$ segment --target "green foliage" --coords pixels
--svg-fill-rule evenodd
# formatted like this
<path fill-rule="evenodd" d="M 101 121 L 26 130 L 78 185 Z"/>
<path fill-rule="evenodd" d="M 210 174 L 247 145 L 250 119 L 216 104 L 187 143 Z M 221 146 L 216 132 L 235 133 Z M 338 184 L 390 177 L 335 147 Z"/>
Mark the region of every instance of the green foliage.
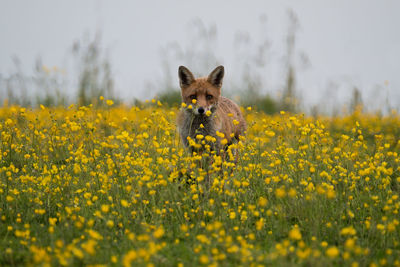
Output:
<path fill-rule="evenodd" d="M 100 96 L 102 96 L 106 98 L 116 100 L 113 94 L 114 86 L 114 82 L 111 69 L 111 66 L 108 60 L 103 54 L 100 44 L 100 38 L 98 34 L 93 40 L 85 40 L 83 43 L 77 42 L 73 45 L 73 53 L 77 60 L 79 67 L 79 73 L 78 94 L 77 96 L 79 105 L 88 105 L 92 103 L 97 104 Z"/>
<path fill-rule="evenodd" d="M 243 107 L 244 106 L 250 106 L 256 108 L 256 110 L 262 111 L 267 114 L 273 114 L 279 112 L 279 104 L 274 98 L 267 94 L 263 96 L 253 97 L 242 102 Z"/>
<path fill-rule="evenodd" d="M 181 92 L 179 90 L 173 89 L 168 89 L 170 90 L 165 90 L 158 94 L 156 98 L 162 102 L 163 104 L 167 104 L 170 107 L 179 107 L 181 102 L 182 102 L 181 96 Z"/>

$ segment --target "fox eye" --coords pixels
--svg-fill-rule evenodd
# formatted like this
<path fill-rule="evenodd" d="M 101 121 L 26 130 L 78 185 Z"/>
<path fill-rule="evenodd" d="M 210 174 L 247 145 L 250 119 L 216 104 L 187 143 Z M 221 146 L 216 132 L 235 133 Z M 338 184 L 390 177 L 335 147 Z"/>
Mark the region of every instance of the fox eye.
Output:
<path fill-rule="evenodd" d="M 196 99 L 196 95 L 194 94 L 189 96 L 191 97 L 190 98 L 191 100 Z"/>
<path fill-rule="evenodd" d="M 208 94 L 207 93 L 206 98 L 208 100 L 210 100 L 214 97 L 212 95 Z"/>

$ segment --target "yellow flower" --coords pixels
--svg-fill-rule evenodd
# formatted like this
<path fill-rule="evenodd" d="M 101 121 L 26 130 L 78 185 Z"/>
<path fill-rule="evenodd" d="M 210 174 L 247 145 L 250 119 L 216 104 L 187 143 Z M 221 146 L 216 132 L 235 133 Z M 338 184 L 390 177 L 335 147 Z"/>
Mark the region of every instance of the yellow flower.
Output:
<path fill-rule="evenodd" d="M 115 223 L 111 220 L 108 220 L 106 224 L 108 228 L 113 228 L 114 224 Z"/>
<path fill-rule="evenodd" d="M 72 252 L 77 258 L 82 259 L 83 259 L 84 255 L 82 251 L 79 249 L 75 247 L 72 249 Z"/>
<path fill-rule="evenodd" d="M 296 227 L 292 228 L 289 232 L 289 238 L 293 240 L 301 240 L 302 238 L 302 236 L 300 230 L 299 231 L 298 227 Z"/>
<path fill-rule="evenodd" d="M 197 234 L 196 239 L 202 243 L 209 244 L 210 244 L 210 242 L 208 238 L 204 235 L 200 234 L 202 235 L 198 235 Z"/>
<path fill-rule="evenodd" d="M 198 134 L 197 136 L 196 134 L 196 139 L 201 140 L 205 137 L 204 136 L 200 134 Z"/>
<path fill-rule="evenodd" d="M 163 236 L 165 232 L 163 227 L 161 226 L 159 227 L 154 231 L 153 236 L 158 239 L 162 237 Z"/>
<path fill-rule="evenodd" d="M 275 136 L 275 132 L 273 131 L 267 130 L 266 132 L 265 130 L 265 135 L 269 137 L 274 137 Z"/>
<path fill-rule="evenodd" d="M 260 220 L 256 221 L 256 230 L 258 231 L 262 230 L 262 229 L 264 225 L 264 220 L 262 217 Z"/>
<path fill-rule="evenodd" d="M 290 188 L 288 192 L 289 197 L 293 198 L 296 197 L 297 193 L 297 192 L 294 188 Z"/>
<path fill-rule="evenodd" d="M 258 200 L 258 205 L 262 207 L 265 207 L 267 205 L 268 201 L 266 198 L 262 197 L 261 196 Z"/>
<path fill-rule="evenodd" d="M 208 256 L 203 254 L 203 255 L 200 256 L 199 260 L 201 264 L 208 264 L 209 262 Z"/>
<path fill-rule="evenodd" d="M 116 262 L 117 264 L 118 260 L 117 256 L 113 255 L 112 257 L 111 255 L 111 262 L 115 264 Z"/>
<path fill-rule="evenodd" d="M 90 255 L 94 255 L 96 251 L 95 248 L 95 247 L 97 243 L 97 242 L 91 239 L 90 238 L 87 242 L 83 243 L 82 243 L 81 247 Z"/>
<path fill-rule="evenodd" d="M 56 223 L 58 219 L 56 218 L 49 218 L 49 224 L 54 226 Z"/>
<path fill-rule="evenodd" d="M 275 191 L 275 193 L 276 197 L 281 198 L 285 197 L 286 196 L 286 192 L 284 187 L 279 187 L 281 188 L 277 188 Z"/>
<path fill-rule="evenodd" d="M 345 243 L 345 247 L 350 250 L 352 250 L 354 248 L 355 244 L 355 240 L 354 238 L 351 238 L 347 239 Z"/>
<path fill-rule="evenodd" d="M 340 232 L 341 235 L 354 235 L 356 234 L 356 230 L 351 226 L 343 228 Z"/>
<path fill-rule="evenodd" d="M 110 209 L 110 206 L 108 205 L 103 204 L 102 206 L 101 204 L 101 211 L 104 213 L 108 213 Z"/>
<path fill-rule="evenodd" d="M 96 240 L 102 240 L 103 238 L 98 232 L 91 229 L 88 231 L 90 237 Z"/>
<path fill-rule="evenodd" d="M 333 246 L 332 246 L 328 248 L 325 253 L 326 253 L 326 255 L 330 258 L 335 258 L 339 255 L 339 251 L 337 247 Z"/>
<path fill-rule="evenodd" d="M 180 226 L 181 231 L 183 232 L 187 232 L 189 228 L 187 225 L 183 224 Z"/>
<path fill-rule="evenodd" d="M 114 104 L 113 100 L 106 100 L 106 104 L 109 106 L 112 106 Z"/>
<path fill-rule="evenodd" d="M 124 199 L 123 199 L 120 201 L 122 206 L 124 207 L 128 207 L 129 205 L 128 201 Z"/>
<path fill-rule="evenodd" d="M 130 250 L 123 258 L 122 262 L 124 267 L 130 267 L 135 265 L 131 263 L 134 262 L 136 260 L 137 256 L 137 255 L 136 251 L 132 250 Z"/>
<path fill-rule="evenodd" d="M 231 219 L 235 219 L 236 218 L 236 214 L 233 210 L 231 213 L 230 211 L 229 218 Z"/>

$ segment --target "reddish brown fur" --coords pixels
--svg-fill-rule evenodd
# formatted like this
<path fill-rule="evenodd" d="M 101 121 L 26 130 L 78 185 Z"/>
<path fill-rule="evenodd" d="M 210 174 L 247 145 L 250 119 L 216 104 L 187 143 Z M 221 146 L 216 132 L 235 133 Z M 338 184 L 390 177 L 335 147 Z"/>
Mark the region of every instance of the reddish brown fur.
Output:
<path fill-rule="evenodd" d="M 178 117 L 178 128 L 184 143 L 187 147 L 187 137 L 190 136 L 193 140 L 197 134 L 210 135 L 216 137 L 219 144 L 222 139 L 216 136 L 216 131 L 223 133 L 229 144 L 238 139 L 240 135 L 243 135 L 246 129 L 246 123 L 237 104 L 231 100 L 221 96 L 222 79 L 224 74 L 224 68 L 221 66 L 215 69 L 209 76 L 195 79 L 192 73 L 184 67 L 179 67 L 179 74 L 182 93 L 182 100 L 187 106 L 192 105 L 193 109 L 182 109 Z M 196 104 L 192 104 L 193 95 L 195 96 Z M 212 112 L 211 116 L 204 115 L 208 111 Z M 236 126 L 233 122 L 234 120 L 239 121 Z M 217 144 L 217 150 L 223 147 Z M 201 107 L 205 113 L 200 113 Z M 199 127 L 202 123 L 204 128 Z"/>

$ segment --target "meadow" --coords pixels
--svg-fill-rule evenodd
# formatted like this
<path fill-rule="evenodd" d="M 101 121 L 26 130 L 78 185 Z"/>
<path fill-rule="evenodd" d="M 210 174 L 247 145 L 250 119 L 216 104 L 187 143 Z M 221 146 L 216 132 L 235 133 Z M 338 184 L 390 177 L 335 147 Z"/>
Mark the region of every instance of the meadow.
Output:
<path fill-rule="evenodd" d="M 115 106 L 111 100 L 103 100 L 100 107 L 30 108 L 7 106 L 0 109 L 0 266 L 79 266 L 83 265 L 136 266 L 400 266 L 400 164 L 400 116 L 394 113 L 387 116 L 357 113 L 339 117 L 312 117 L 282 112 L 275 115 L 266 115 L 248 107 L 243 109 L 248 126 L 247 135 L 238 143 L 230 147 L 222 158 L 213 152 L 192 155 L 184 148 L 177 132 L 175 120 L 178 109 L 164 107 L 162 103 L 154 101 L 144 108 Z M 193 146 L 213 140 L 206 136 L 200 136 L 191 142 Z M 234 162 L 233 150 L 238 152 L 238 163 Z"/>

